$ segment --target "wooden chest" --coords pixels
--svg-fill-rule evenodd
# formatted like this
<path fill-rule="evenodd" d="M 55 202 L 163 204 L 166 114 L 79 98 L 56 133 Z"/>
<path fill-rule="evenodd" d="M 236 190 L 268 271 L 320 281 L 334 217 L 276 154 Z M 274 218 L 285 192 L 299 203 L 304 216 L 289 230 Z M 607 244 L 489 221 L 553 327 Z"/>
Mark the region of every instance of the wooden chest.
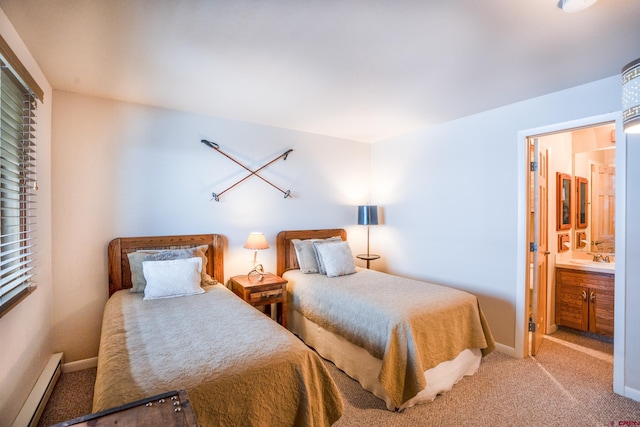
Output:
<path fill-rule="evenodd" d="M 176 427 L 197 427 L 198 424 L 187 394 L 185 390 L 172 391 L 93 414 L 89 414 L 75 419 L 56 424 L 51 427 L 76 426 L 111 426 L 116 425 L 122 427 L 134 426 L 141 427 L 171 426 Z"/>

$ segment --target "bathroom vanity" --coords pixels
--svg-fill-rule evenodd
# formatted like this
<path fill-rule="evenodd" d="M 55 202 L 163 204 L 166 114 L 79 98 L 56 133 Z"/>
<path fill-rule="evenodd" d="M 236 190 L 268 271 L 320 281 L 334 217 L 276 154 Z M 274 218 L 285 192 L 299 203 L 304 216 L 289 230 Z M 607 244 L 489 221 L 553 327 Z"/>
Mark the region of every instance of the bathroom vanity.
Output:
<path fill-rule="evenodd" d="M 613 338 L 614 332 L 614 270 L 604 267 L 576 264 L 567 261 L 566 263 L 556 263 L 556 324 Z"/>

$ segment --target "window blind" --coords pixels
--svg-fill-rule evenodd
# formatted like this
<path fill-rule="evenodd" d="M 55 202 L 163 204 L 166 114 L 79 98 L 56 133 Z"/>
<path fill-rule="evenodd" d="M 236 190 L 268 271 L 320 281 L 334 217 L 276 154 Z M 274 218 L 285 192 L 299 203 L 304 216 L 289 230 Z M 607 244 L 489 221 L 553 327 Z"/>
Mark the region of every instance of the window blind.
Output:
<path fill-rule="evenodd" d="M 22 79 L 14 73 L 13 69 L 0 55 L 0 316 L 27 294 L 33 285 L 35 253 L 35 192 L 37 188 L 36 173 L 36 115 L 37 101 L 34 93 L 22 83 Z"/>

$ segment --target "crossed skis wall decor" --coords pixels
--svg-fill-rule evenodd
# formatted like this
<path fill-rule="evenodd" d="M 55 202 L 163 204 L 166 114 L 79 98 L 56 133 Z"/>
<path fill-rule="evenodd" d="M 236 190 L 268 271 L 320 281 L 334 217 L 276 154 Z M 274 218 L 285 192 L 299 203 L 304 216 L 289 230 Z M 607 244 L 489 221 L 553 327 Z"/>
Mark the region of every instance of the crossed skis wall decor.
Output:
<path fill-rule="evenodd" d="M 288 150 L 274 159 L 255 170 L 252 170 L 220 149 L 217 143 L 202 139 L 201 142 L 206 145 L 212 148 L 250 173 L 221 192 L 219 193 L 212 193 L 212 196 L 215 201 L 220 202 L 219 198 L 226 192 L 230 190 L 242 182 L 253 176 L 255 176 L 284 194 L 284 199 L 290 197 L 290 190 L 285 191 L 260 175 L 258 173 L 273 163 L 280 159 L 286 160 L 289 153 L 293 151 L 293 149 Z"/>

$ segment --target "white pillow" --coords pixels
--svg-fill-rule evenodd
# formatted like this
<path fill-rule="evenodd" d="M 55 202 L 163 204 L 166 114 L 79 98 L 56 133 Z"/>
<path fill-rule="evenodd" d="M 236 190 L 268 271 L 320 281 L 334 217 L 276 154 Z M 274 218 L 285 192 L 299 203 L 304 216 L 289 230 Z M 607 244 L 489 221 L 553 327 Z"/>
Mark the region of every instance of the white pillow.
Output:
<path fill-rule="evenodd" d="M 160 261 L 143 261 L 142 263 L 144 276 L 146 280 L 146 285 L 144 289 L 144 300 L 192 295 L 204 293 L 205 292 L 200 286 L 202 266 L 202 259 L 199 257 Z"/>
<path fill-rule="evenodd" d="M 170 260 L 183 259 L 195 257 L 200 257 L 202 261 L 201 284 L 204 285 L 215 284 L 216 282 L 206 272 L 206 268 L 208 263 L 208 259 L 206 253 L 208 249 L 208 245 L 200 245 L 200 246 L 177 249 L 161 250 L 154 254 L 149 254 L 142 260 L 147 261 L 157 261 Z"/>
<path fill-rule="evenodd" d="M 346 241 L 342 241 L 340 242 L 329 242 L 316 246 L 315 248 L 318 254 L 320 261 L 324 268 L 328 277 L 334 277 L 356 273 L 355 265 L 350 247 Z"/>
<path fill-rule="evenodd" d="M 319 239 L 308 239 L 304 240 L 296 239 L 292 239 L 291 242 L 293 243 L 301 273 L 319 273 L 319 267 L 316 252 L 314 246 L 315 242 L 337 241 L 341 241 L 341 239 L 338 235 L 337 237 L 332 237 L 325 240 Z"/>

